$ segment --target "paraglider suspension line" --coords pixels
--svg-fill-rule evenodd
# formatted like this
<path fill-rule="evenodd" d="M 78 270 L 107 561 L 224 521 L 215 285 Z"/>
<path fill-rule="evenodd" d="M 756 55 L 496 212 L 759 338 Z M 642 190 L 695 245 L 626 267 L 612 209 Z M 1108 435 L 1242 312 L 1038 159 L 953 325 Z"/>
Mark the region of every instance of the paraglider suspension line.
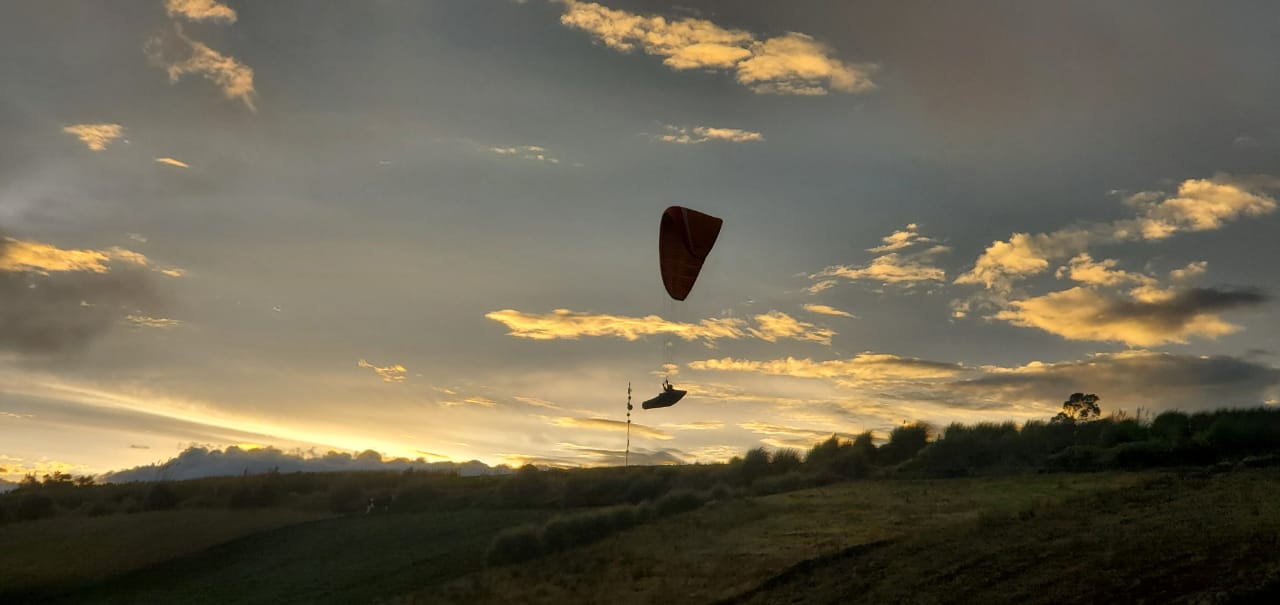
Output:
<path fill-rule="evenodd" d="M 624 457 L 624 467 L 629 467 L 630 428 L 631 424 L 631 411 L 633 408 L 631 400 L 632 396 L 632 391 L 630 382 L 628 382 L 627 393 L 627 423 L 626 446 Z"/>

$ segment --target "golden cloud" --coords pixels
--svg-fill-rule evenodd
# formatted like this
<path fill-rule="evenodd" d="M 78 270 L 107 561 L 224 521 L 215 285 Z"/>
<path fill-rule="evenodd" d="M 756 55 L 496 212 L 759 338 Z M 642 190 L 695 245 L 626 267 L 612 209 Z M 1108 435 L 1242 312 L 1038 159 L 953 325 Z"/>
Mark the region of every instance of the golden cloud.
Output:
<path fill-rule="evenodd" d="M 850 318 L 857 318 L 857 316 L 851 313 L 825 305 L 817 304 L 804 304 L 803 309 L 809 312 L 817 314 Z"/>
<path fill-rule="evenodd" d="M 358 363 L 358 367 L 372 370 L 377 375 L 385 382 L 392 383 L 399 383 L 405 381 L 407 371 L 405 367 L 399 364 L 395 364 L 387 366 L 377 366 L 361 358 Z"/>
<path fill-rule="evenodd" d="M 189 168 L 189 165 L 179 160 L 173 158 L 167 157 L 162 157 L 158 158 L 155 158 L 155 162 L 179 168 Z"/>
<path fill-rule="evenodd" d="M 680 430 L 692 430 L 696 431 L 711 430 L 718 430 L 724 427 L 724 423 L 717 421 L 697 421 L 699 422 L 681 423 L 673 423 L 663 424 L 664 427 Z"/>
<path fill-rule="evenodd" d="M 660 16 L 648 16 L 605 7 L 597 3 L 574 0 L 561 0 L 566 9 L 560 21 L 565 26 L 585 31 L 608 47 L 621 52 L 640 50 L 647 54 L 664 57 L 663 63 L 675 70 L 703 69 L 733 71 L 738 82 L 760 94 L 820 95 L 832 90 L 850 93 L 862 92 L 875 88 L 869 77 L 875 66 L 847 64 L 834 57 L 831 49 L 807 34 L 791 33 L 762 40 L 750 32 L 724 28 L 706 19 L 688 18 L 669 20 Z"/>
<path fill-rule="evenodd" d="M 1218 175 L 1209 179 L 1189 179 L 1182 182 L 1174 196 L 1148 191 L 1129 196 L 1124 203 L 1137 211 L 1137 217 L 1038 234 L 1014 233 L 1009 240 L 993 242 L 976 261 L 973 268 L 956 279 L 954 283 L 980 285 L 1006 293 L 1015 281 L 1047 271 L 1051 261 L 1083 254 L 1094 243 L 1162 240 L 1180 232 L 1213 230 L 1239 218 L 1267 214 L 1276 210 L 1276 201 L 1261 190 L 1280 186 L 1280 182 L 1271 177 L 1235 177 L 1228 175 Z"/>
<path fill-rule="evenodd" d="M 1115 268 L 1118 263 L 1116 259 L 1105 259 L 1101 261 L 1096 261 L 1087 253 L 1081 253 L 1070 260 L 1068 265 L 1060 268 L 1055 275 L 1059 278 L 1068 277 L 1074 281 L 1093 286 L 1115 286 L 1128 283 L 1135 283 L 1147 285 L 1155 284 L 1154 278 L 1143 274 L 1126 272 Z"/>
<path fill-rule="evenodd" d="M 116 139 L 122 136 L 124 129 L 120 124 L 103 123 L 101 124 L 77 124 L 64 127 L 62 131 L 74 135 L 92 151 L 102 151 Z"/>
<path fill-rule="evenodd" d="M 136 327 L 141 327 L 159 329 L 169 329 L 177 326 L 183 323 L 179 320 L 166 318 L 156 318 L 143 315 L 129 314 L 124 319 Z"/>
<path fill-rule="evenodd" d="M 780 311 L 771 311 L 764 314 L 756 315 L 754 319 L 759 327 L 748 330 L 753 335 L 768 342 L 775 342 L 780 339 L 790 339 L 815 342 L 830 346 L 832 337 L 836 334 L 833 330 L 818 327 L 811 323 L 800 321 Z"/>
<path fill-rule="evenodd" d="M 1130 298 L 1111 295 L 1089 287 L 1076 287 L 1028 299 L 1011 301 L 1006 309 L 999 311 L 994 317 L 1020 326 L 1037 328 L 1070 340 L 1116 341 L 1133 346 L 1149 346 L 1168 343 L 1185 343 L 1190 336 L 1213 338 L 1238 331 L 1240 327 L 1223 321 L 1218 315 L 1218 311 L 1261 304 L 1268 298 L 1254 290 L 1237 290 L 1233 291 L 1195 288 L 1178 291 L 1161 290 L 1148 287 L 1135 289 Z"/>
<path fill-rule="evenodd" d="M 789 339 L 829 344 L 834 331 L 817 327 L 810 323 L 797 320 L 782 312 L 774 311 L 754 316 L 758 327 L 750 328 L 744 320 L 733 318 L 709 318 L 696 323 L 672 322 L 655 315 L 639 317 L 584 313 L 561 309 L 542 315 L 524 313 L 511 308 L 487 313 L 485 317 L 504 324 L 510 329 L 511 336 L 536 340 L 575 339 L 582 337 L 616 337 L 631 341 L 654 335 L 672 335 L 687 341 L 702 340 L 710 342 L 720 339 L 740 339 L 750 336 L 771 342 L 781 339 Z"/>
<path fill-rule="evenodd" d="M 711 141 L 734 142 L 732 143 L 759 142 L 765 140 L 762 134 L 758 132 L 732 128 L 718 128 L 698 126 L 690 127 L 665 126 L 666 133 L 655 137 L 660 141 L 678 144 L 697 144 Z"/>
<path fill-rule="evenodd" d="M 912 223 L 907 225 L 903 230 L 897 231 L 889 235 L 882 238 L 882 245 L 867 249 L 867 251 L 875 253 L 892 252 L 898 250 L 907 248 L 919 243 L 929 242 L 934 241 L 929 238 L 918 235 L 918 224 Z"/>
<path fill-rule="evenodd" d="M 235 11 L 229 7 L 214 0 L 166 0 L 166 9 L 169 16 L 174 17 L 179 17 L 194 21 L 206 20 L 225 23 L 234 23 L 237 18 Z"/>
<path fill-rule="evenodd" d="M 547 421 L 556 426 L 620 432 L 626 432 L 628 422 L 598 418 L 557 417 Z M 631 422 L 631 431 L 635 434 L 645 437 L 661 440 L 669 440 L 675 437 L 663 431 Z"/>
<path fill-rule="evenodd" d="M 186 75 L 193 74 L 198 75 L 214 83 L 226 98 L 240 100 L 251 111 L 257 112 L 254 100 L 256 93 L 253 80 L 254 70 L 230 56 L 223 55 L 200 42 L 187 37 L 175 23 L 173 32 L 155 36 L 146 43 L 144 50 L 151 61 L 166 70 L 171 83 L 175 83 Z"/>
<path fill-rule="evenodd" d="M 0 246 L 0 271 L 31 271 L 46 275 L 50 272 L 75 271 L 85 271 L 97 273 L 106 273 L 110 270 L 105 263 L 110 260 L 111 254 L 103 251 L 93 250 L 62 249 L 47 243 L 20 240 L 4 237 L 4 246 Z"/>
<path fill-rule="evenodd" d="M 744 321 L 736 319 L 707 319 L 697 323 L 670 322 L 655 315 L 636 317 L 583 313 L 558 308 L 551 313 L 540 315 L 524 313 L 509 308 L 488 313 L 484 317 L 504 324 L 511 330 L 508 335 L 535 340 L 576 339 L 585 336 L 611 336 L 633 341 L 647 336 L 669 334 L 690 341 L 695 340 L 738 339 L 746 336 Z"/>
<path fill-rule="evenodd" d="M 746 372 L 768 375 L 841 380 L 870 381 L 925 380 L 953 378 L 967 371 L 963 365 L 901 357 L 889 354 L 863 353 L 849 359 L 822 361 L 790 357 L 765 361 L 742 360 L 730 358 L 714 359 L 691 362 L 688 367 L 696 370 Z"/>

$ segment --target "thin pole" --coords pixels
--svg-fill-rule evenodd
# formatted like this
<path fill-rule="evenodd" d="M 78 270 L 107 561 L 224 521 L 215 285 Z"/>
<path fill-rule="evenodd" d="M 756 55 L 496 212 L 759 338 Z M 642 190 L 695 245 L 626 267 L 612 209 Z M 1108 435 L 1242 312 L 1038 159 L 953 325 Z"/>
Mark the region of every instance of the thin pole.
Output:
<path fill-rule="evenodd" d="M 626 448 L 624 456 L 624 467 L 629 466 L 629 451 L 630 437 L 631 415 L 631 411 L 633 408 L 631 401 L 631 396 L 632 392 L 630 382 L 628 382 L 627 393 L 627 425 Z"/>

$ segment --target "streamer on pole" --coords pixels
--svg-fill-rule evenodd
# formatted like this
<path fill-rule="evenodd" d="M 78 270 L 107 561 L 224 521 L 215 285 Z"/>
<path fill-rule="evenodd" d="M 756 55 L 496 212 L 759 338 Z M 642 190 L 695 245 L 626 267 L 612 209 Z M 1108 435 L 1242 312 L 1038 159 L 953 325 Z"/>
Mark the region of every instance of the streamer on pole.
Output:
<path fill-rule="evenodd" d="M 632 391 L 630 382 L 628 382 L 627 389 L 627 407 L 626 418 L 627 416 L 626 447 L 624 457 L 624 467 L 629 466 L 629 452 L 630 438 L 631 416 L 631 412 L 633 408 L 631 401 Z"/>

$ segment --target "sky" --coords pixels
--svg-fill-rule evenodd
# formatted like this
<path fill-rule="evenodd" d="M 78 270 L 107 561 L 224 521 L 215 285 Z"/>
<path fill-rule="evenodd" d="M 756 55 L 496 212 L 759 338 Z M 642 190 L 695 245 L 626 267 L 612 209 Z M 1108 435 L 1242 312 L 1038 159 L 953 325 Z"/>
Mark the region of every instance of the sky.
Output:
<path fill-rule="evenodd" d="M 373 450 L 387 457 L 565 466 L 623 463 L 628 382 L 636 403 L 656 395 L 664 375 L 690 394 L 674 408 L 633 411 L 631 463 L 717 462 L 756 446 L 802 448 L 833 434 L 884 433 L 905 422 L 1023 421 L 1051 417 L 1072 392 L 1098 393 L 1104 412 L 1275 405 L 1280 395 L 1280 324 L 1276 320 L 1280 249 L 1280 43 L 1271 30 L 1280 8 L 1266 2 L 1090 1 L 1063 4 L 874 2 L 484 0 L 355 2 L 142 0 L 8 4 L 0 27 L 0 335 L 0 480 L 56 470 L 88 475 L 168 460 L 188 448 L 273 447 L 303 455 Z M 658 218 L 673 203 L 721 217 L 725 226 L 687 302 L 670 301 L 657 271 Z"/>

